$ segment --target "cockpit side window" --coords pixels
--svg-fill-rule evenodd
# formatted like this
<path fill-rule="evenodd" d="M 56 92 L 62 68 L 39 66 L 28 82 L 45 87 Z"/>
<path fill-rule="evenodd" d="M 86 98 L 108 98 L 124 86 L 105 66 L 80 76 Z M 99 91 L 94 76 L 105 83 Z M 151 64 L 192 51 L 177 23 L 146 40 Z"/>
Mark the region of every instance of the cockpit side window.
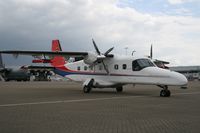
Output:
<path fill-rule="evenodd" d="M 137 61 L 138 60 L 136 60 L 132 62 L 132 69 L 133 71 L 137 71 L 141 70 L 141 68 Z"/>
<path fill-rule="evenodd" d="M 139 71 L 143 69 L 143 68 L 150 67 L 154 67 L 155 65 L 148 59 L 136 59 L 138 60 L 134 60 L 132 63 L 132 70 L 135 71 Z"/>

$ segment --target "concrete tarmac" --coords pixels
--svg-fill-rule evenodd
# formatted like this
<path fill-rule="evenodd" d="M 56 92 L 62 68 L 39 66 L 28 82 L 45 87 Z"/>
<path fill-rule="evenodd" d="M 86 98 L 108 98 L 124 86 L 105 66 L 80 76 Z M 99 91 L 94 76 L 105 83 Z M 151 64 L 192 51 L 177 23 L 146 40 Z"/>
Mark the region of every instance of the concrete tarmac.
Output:
<path fill-rule="evenodd" d="M 159 97 L 159 95 L 161 88 L 155 86 L 137 85 L 134 87 L 131 85 L 125 86 L 123 93 L 116 93 L 115 89 L 101 89 L 103 90 L 94 89 L 88 94 L 84 94 L 82 91 L 82 86 L 79 84 L 71 82 L 0 82 L 0 133 L 199 133 L 200 129 L 200 81 L 189 82 L 189 88 L 184 90 L 177 87 L 169 87 L 172 93 L 171 97 Z"/>

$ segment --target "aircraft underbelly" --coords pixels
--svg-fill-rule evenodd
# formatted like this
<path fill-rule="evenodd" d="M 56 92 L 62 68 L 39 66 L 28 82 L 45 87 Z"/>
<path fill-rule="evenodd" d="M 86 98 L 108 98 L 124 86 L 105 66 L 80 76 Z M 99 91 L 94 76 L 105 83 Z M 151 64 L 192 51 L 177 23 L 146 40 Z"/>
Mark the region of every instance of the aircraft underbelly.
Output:
<path fill-rule="evenodd" d="M 123 76 L 119 76 L 101 75 L 67 75 L 66 78 L 68 78 L 74 81 L 80 82 L 84 82 L 88 79 L 90 79 L 92 78 L 101 85 L 107 85 L 122 84 L 145 84 L 162 85 L 177 85 L 177 82 L 170 78 L 171 77 L 154 76 Z"/>
<path fill-rule="evenodd" d="M 99 84 L 97 85 L 106 86 L 112 86 L 116 84 L 116 83 L 111 81 L 109 76 L 105 76 L 101 75 L 102 76 L 98 75 L 69 75 L 65 77 L 68 78 L 74 81 L 79 82 L 84 82 L 88 79 L 94 79 L 95 83 Z"/>

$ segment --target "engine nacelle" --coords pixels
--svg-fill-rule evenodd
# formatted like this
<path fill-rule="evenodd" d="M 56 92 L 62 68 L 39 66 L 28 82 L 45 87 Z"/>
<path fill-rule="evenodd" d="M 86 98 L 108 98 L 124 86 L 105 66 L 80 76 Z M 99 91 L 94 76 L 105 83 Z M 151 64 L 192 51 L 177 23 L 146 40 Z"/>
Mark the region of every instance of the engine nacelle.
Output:
<path fill-rule="evenodd" d="M 94 63 L 95 63 L 95 62 L 97 59 L 97 55 L 93 53 L 88 53 L 88 54 L 84 59 L 84 63 L 91 65 Z"/>

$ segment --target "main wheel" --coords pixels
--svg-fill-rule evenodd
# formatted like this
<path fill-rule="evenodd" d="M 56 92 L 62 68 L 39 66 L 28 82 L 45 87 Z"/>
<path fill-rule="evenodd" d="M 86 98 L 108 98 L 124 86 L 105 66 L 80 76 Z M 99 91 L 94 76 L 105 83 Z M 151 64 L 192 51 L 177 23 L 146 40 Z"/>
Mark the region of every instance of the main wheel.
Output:
<path fill-rule="evenodd" d="M 171 94 L 172 93 L 168 90 L 161 90 L 160 92 L 160 96 L 163 97 L 169 97 Z"/>
<path fill-rule="evenodd" d="M 83 88 L 83 92 L 85 93 L 89 93 L 91 91 L 91 87 L 85 86 Z"/>
<path fill-rule="evenodd" d="M 170 97 L 171 93 L 170 90 L 167 90 L 167 94 L 166 97 Z"/>
<path fill-rule="evenodd" d="M 117 87 L 116 90 L 118 92 L 122 92 L 123 91 L 123 87 L 121 86 L 122 87 Z"/>
<path fill-rule="evenodd" d="M 160 92 L 160 96 L 163 97 L 165 97 L 166 93 L 164 90 L 161 90 Z"/>

